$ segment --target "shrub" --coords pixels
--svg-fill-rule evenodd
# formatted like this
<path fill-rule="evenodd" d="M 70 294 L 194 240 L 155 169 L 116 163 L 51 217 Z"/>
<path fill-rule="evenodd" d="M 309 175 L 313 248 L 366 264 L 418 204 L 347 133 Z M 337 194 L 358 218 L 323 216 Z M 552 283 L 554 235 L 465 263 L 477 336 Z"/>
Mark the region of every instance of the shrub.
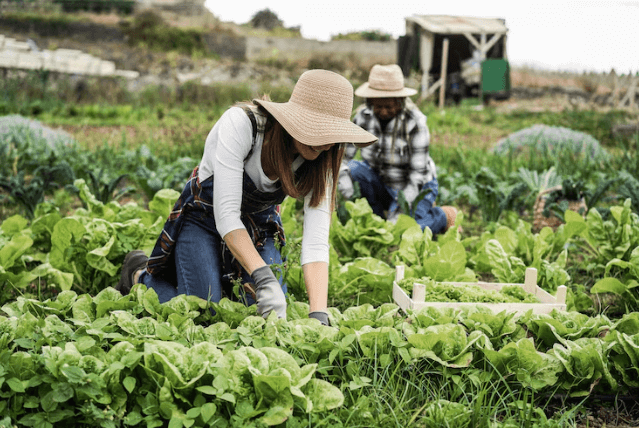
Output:
<path fill-rule="evenodd" d="M 283 23 L 274 12 L 267 8 L 258 12 L 254 15 L 250 21 L 251 26 L 254 28 L 263 28 L 268 30 L 272 30 L 278 27 L 283 27 Z"/>
<path fill-rule="evenodd" d="M 184 29 L 173 27 L 165 23 L 162 17 L 155 12 L 151 11 L 144 11 L 135 16 L 132 23 L 125 31 L 129 38 L 129 44 L 134 45 L 141 45 L 151 49 L 162 51 L 176 51 L 191 55 L 198 53 L 205 54 L 207 50 L 202 31 L 191 29 Z"/>
<path fill-rule="evenodd" d="M 100 13 L 104 12 L 109 13 L 114 11 L 121 14 L 131 14 L 134 9 L 135 1 L 129 0 L 53 0 L 54 3 L 60 4 L 64 12 L 71 12 L 71 13 L 84 11 L 89 12 Z"/>

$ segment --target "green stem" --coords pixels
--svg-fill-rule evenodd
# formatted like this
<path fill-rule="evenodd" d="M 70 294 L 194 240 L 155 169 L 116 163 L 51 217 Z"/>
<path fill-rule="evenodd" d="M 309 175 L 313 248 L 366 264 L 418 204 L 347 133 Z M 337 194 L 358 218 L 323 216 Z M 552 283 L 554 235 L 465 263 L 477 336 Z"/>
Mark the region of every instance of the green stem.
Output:
<path fill-rule="evenodd" d="M 337 291 L 336 295 L 339 295 L 345 291 L 350 285 L 360 279 L 358 278 L 360 277 L 356 278 L 347 283 L 346 285 L 339 290 Z"/>

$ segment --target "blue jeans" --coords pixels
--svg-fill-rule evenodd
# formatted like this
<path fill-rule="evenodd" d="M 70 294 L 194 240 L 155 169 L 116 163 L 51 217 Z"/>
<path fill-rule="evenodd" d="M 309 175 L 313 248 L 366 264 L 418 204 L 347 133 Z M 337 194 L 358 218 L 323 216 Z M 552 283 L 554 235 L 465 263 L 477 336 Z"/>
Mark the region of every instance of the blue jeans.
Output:
<path fill-rule="evenodd" d="M 383 218 L 386 218 L 384 212 L 393 213 L 401 209 L 398 204 L 398 191 L 386 185 L 381 178 L 370 166 L 366 161 L 357 161 L 353 160 L 348 163 L 352 180 L 358 183 L 361 191 L 362 196 L 366 198 L 374 213 Z M 428 189 L 432 191 L 425 195 L 423 199 L 413 202 L 417 204 L 414 209 L 414 218 L 421 227 L 423 231 L 428 226 L 434 235 L 445 231 L 447 221 L 446 216 L 442 209 L 433 205 L 438 194 L 438 183 L 436 178 L 424 185 L 421 190 Z"/>
<path fill-rule="evenodd" d="M 174 258 L 176 277 L 176 284 L 164 277 L 153 276 L 144 271 L 138 281 L 155 290 L 161 303 L 166 302 L 179 294 L 194 295 L 216 303 L 221 300 L 224 287 L 222 263 L 222 239 L 218 233 L 212 216 L 202 211 L 192 211 L 187 213 L 181 230 L 176 241 L 174 252 Z M 268 264 L 282 264 L 282 259 L 280 252 L 276 247 L 273 237 L 266 237 L 263 246 L 256 248 L 264 261 Z M 247 272 L 242 269 L 242 282 L 253 284 L 253 280 Z M 243 299 L 248 306 L 256 302 L 250 295 L 246 294 Z M 282 285 L 282 290 L 286 293 L 286 285 Z M 259 217 L 261 213 L 257 213 L 254 217 Z M 280 284 L 282 279 L 280 274 Z"/>

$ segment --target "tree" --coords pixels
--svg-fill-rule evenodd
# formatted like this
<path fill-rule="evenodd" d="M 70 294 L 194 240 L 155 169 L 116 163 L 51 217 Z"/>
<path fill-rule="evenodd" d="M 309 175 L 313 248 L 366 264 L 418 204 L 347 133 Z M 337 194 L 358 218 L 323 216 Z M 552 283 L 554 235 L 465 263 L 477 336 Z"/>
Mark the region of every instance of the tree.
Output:
<path fill-rule="evenodd" d="M 262 28 L 270 31 L 278 27 L 283 27 L 283 23 L 274 12 L 267 8 L 258 12 L 254 15 L 250 21 L 251 26 L 254 28 Z"/>

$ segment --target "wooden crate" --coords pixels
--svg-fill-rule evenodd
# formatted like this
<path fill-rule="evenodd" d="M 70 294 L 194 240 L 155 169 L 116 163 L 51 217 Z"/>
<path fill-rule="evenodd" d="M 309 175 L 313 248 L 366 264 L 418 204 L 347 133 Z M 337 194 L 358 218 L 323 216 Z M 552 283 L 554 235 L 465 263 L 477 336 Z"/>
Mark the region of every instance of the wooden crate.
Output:
<path fill-rule="evenodd" d="M 456 302 L 425 302 L 425 284 L 414 283 L 412 296 L 410 297 L 398 284 L 404 277 L 404 266 L 397 266 L 395 280 L 393 286 L 393 299 L 404 312 L 408 309 L 417 310 L 425 307 L 448 308 L 459 308 L 475 306 L 482 306 L 490 308 L 495 313 L 505 311 L 523 314 L 530 310 L 537 314 L 546 314 L 555 309 L 562 311 L 566 311 L 566 286 L 559 286 L 555 297 L 537 285 L 537 270 L 533 268 L 526 268 L 524 284 L 493 283 L 481 282 L 466 283 L 462 282 L 443 282 L 443 284 L 462 285 L 476 285 L 488 290 L 499 290 L 506 285 L 517 285 L 522 287 L 525 291 L 534 295 L 539 299 L 541 303 L 478 303 Z"/>

